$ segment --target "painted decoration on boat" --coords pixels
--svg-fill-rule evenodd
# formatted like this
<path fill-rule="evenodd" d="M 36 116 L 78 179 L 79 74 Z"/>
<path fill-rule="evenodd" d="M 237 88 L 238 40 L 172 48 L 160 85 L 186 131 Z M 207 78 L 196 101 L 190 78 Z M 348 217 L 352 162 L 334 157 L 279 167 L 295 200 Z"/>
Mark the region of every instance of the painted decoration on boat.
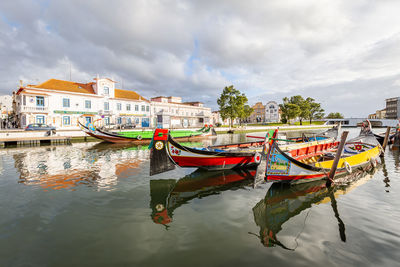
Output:
<path fill-rule="evenodd" d="M 344 150 L 344 152 L 349 153 L 353 153 L 359 154 L 357 153 L 363 152 L 369 150 L 374 147 L 374 146 L 366 144 L 360 143 L 352 143 L 350 144 L 346 144 Z"/>
<path fill-rule="evenodd" d="M 286 175 L 289 173 L 291 165 L 290 161 L 276 150 L 275 146 L 271 152 L 267 167 L 267 174 L 271 175 L 275 174 L 282 175 Z"/>

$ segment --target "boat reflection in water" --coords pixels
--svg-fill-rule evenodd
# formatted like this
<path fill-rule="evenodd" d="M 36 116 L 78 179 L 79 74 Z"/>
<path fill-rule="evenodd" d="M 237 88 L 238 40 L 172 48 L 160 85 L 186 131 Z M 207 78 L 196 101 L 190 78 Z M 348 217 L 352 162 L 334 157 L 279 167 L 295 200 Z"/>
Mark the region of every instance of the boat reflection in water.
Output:
<path fill-rule="evenodd" d="M 18 183 L 29 185 L 37 185 L 46 190 L 71 189 L 71 190 L 80 185 L 85 185 L 107 190 L 111 189 L 118 183 L 118 179 L 129 177 L 138 173 L 141 165 L 149 156 L 149 151 L 145 145 L 144 147 L 99 143 L 94 145 L 85 143 L 79 143 L 68 147 L 62 146 L 18 148 L 16 151 L 8 150 L 7 153 L 12 153 L 15 161 L 15 166 L 20 175 Z"/>
<path fill-rule="evenodd" d="M 153 210 L 151 216 L 153 221 L 158 224 L 167 225 L 172 222 L 173 213 L 175 209 L 195 198 L 200 198 L 217 194 L 223 191 L 240 189 L 253 184 L 255 174 L 256 170 L 234 170 L 216 171 L 212 172 L 201 170 L 197 170 L 192 173 L 178 180 L 170 179 L 150 180 L 150 194 L 151 198 L 150 207 Z"/>
<path fill-rule="evenodd" d="M 348 176 L 341 179 L 335 180 L 335 184 L 328 188 L 324 180 L 300 184 L 293 185 L 282 183 L 275 183 L 271 185 L 265 197 L 253 207 L 253 213 L 255 222 L 260 228 L 259 235 L 252 233 L 260 238 L 262 244 L 267 247 L 279 246 L 285 249 L 293 250 L 297 247 L 291 248 L 287 247 L 278 240 L 277 235 L 282 229 L 283 225 L 292 218 L 296 216 L 305 210 L 309 209 L 313 204 L 317 205 L 330 202 L 335 216 L 338 222 L 340 239 L 344 242 L 346 241 L 345 226 L 339 215 L 336 199 L 339 196 L 347 193 L 356 187 L 366 182 L 371 179 L 376 171 L 376 168 L 369 171 L 363 171 L 355 172 Z"/>

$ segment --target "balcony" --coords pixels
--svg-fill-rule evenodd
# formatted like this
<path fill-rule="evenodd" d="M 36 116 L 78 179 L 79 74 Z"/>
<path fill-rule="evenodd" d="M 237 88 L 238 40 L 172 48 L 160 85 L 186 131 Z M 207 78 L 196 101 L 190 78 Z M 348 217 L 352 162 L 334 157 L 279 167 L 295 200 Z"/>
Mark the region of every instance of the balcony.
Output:
<path fill-rule="evenodd" d="M 21 108 L 21 112 L 31 112 L 44 113 L 48 113 L 48 107 L 40 106 L 22 106 Z"/>

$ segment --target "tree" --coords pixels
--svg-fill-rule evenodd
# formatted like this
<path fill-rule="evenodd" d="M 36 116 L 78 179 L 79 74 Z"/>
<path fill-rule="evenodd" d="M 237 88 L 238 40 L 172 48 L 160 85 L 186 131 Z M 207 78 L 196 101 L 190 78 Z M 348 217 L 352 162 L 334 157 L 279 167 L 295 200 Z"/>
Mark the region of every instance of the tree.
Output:
<path fill-rule="evenodd" d="M 230 127 L 232 127 L 234 119 L 244 115 L 244 107 L 248 100 L 246 96 L 238 90 L 232 86 L 225 87 L 220 97 L 217 101 L 220 108 L 220 114 L 223 120 L 230 118 Z"/>
<path fill-rule="evenodd" d="M 300 109 L 300 113 L 298 115 L 300 121 L 300 125 L 302 125 L 303 118 L 304 119 L 305 119 L 309 118 L 310 114 L 310 103 L 301 96 L 299 95 L 295 95 L 297 96 L 292 96 L 290 99 L 290 103 L 297 105 Z"/>
<path fill-rule="evenodd" d="M 310 121 L 310 125 L 311 124 L 313 119 L 319 119 L 323 118 L 324 114 L 324 109 L 321 108 L 321 104 L 320 103 L 316 103 L 314 99 L 310 97 L 309 96 L 306 100 L 309 104 L 309 112 L 308 117 Z"/>
<path fill-rule="evenodd" d="M 332 112 L 328 114 L 326 118 L 329 119 L 343 119 L 344 117 L 341 113 L 337 112 Z"/>
<path fill-rule="evenodd" d="M 301 113 L 301 111 L 300 106 L 294 103 L 292 103 L 298 101 L 298 99 L 291 97 L 291 99 L 289 99 L 286 97 L 284 97 L 283 100 L 283 104 L 281 104 L 279 105 L 282 113 L 282 122 L 291 124 L 290 123 L 290 120 L 295 118 L 299 116 Z"/>
<path fill-rule="evenodd" d="M 254 110 L 248 105 L 244 105 L 242 110 L 239 111 L 239 116 L 238 116 L 240 119 L 240 123 L 242 123 L 242 121 L 249 117 L 250 117 L 250 116 Z"/>

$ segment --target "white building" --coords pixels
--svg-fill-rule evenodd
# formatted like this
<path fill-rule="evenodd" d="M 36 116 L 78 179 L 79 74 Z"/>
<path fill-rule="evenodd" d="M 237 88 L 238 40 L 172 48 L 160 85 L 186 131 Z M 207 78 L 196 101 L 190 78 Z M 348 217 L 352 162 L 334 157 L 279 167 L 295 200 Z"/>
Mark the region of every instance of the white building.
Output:
<path fill-rule="evenodd" d="M 115 87 L 116 82 L 107 78 L 94 78 L 95 82 L 81 83 L 52 79 L 38 85 L 30 85 L 20 88 L 14 95 L 14 107 L 18 122 L 20 127 L 24 127 L 29 124 L 36 123 L 43 123 L 55 126 L 58 128 L 77 128 L 78 117 L 87 122 L 92 122 L 99 119 L 104 124 L 118 124 L 133 123 L 140 127 L 150 127 L 150 102 L 135 92 L 134 91 L 117 89 Z"/>
<path fill-rule="evenodd" d="M 7 119 L 9 114 L 12 112 L 12 96 L 8 95 L 3 95 L 1 96 L 0 97 L 0 103 L 1 119 Z"/>
<path fill-rule="evenodd" d="M 280 122 L 279 107 L 279 105 L 274 101 L 269 101 L 265 106 L 265 122 Z"/>
<path fill-rule="evenodd" d="M 160 96 L 158 97 L 151 98 L 151 108 L 152 112 L 153 120 L 152 122 L 154 126 L 164 128 L 196 127 L 201 127 L 206 124 L 211 124 L 211 108 L 204 107 L 202 102 L 182 102 L 181 97 L 166 97 Z"/>

